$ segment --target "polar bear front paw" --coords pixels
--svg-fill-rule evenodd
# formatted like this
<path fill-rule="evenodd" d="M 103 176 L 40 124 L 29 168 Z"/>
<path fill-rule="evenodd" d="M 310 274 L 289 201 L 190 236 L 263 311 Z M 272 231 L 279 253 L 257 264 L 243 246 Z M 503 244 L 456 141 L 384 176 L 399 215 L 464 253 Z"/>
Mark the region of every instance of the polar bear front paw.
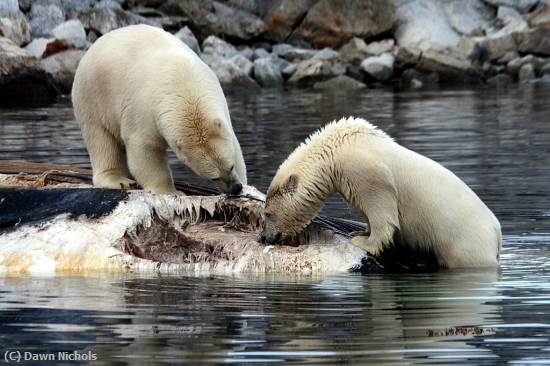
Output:
<path fill-rule="evenodd" d="M 356 246 L 370 254 L 374 256 L 380 255 L 384 248 L 384 245 L 380 242 L 376 242 L 369 240 L 370 236 L 362 234 L 355 234 L 351 239 L 351 243 Z"/>
<path fill-rule="evenodd" d="M 111 189 L 133 189 L 137 188 L 137 184 L 135 181 L 120 174 L 112 173 L 102 174 L 94 179 L 94 185 L 97 187 Z"/>

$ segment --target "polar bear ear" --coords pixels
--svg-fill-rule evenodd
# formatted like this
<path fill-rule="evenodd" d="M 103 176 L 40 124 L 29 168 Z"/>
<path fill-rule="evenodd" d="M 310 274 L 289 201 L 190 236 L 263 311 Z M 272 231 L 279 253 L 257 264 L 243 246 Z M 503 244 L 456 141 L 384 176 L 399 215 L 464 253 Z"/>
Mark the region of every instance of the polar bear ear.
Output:
<path fill-rule="evenodd" d="M 291 192 L 295 191 L 298 185 L 299 179 L 299 177 L 295 174 L 291 174 L 287 179 L 284 184 L 283 189 L 286 192 Z"/>

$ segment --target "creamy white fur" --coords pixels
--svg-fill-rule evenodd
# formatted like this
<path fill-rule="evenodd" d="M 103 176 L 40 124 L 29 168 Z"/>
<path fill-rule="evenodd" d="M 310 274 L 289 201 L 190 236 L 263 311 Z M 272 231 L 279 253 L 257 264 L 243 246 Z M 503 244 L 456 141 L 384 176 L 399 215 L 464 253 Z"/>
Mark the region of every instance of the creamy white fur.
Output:
<path fill-rule="evenodd" d="M 286 236 L 299 232 L 333 192 L 338 192 L 369 221 L 371 232 L 365 244 L 374 247 L 392 243 L 397 232 L 398 242 L 418 250 L 431 251 L 442 267 L 489 267 L 498 265 L 501 242 L 501 231 L 499 222 L 495 216 L 470 188 L 453 173 L 436 162 L 399 145 L 387 135 L 363 119 L 350 117 L 331 123 L 311 136 L 294 151 L 280 167 L 268 190 L 266 212 L 273 218 L 266 223 L 266 235 L 273 234 L 274 229 Z"/>
<path fill-rule="evenodd" d="M 146 189 L 158 193 L 173 192 L 174 188 L 166 156 L 168 145 L 183 162 L 199 175 L 208 179 L 220 178 L 225 183 L 247 183 L 245 165 L 240 146 L 233 131 L 225 97 L 216 76 L 202 60 L 182 42 L 163 30 L 144 25 L 137 25 L 118 29 L 103 36 L 95 42 L 82 59 L 76 72 L 72 95 L 76 117 L 79 121 L 92 163 L 95 185 L 110 188 L 128 187 L 134 178 Z"/>

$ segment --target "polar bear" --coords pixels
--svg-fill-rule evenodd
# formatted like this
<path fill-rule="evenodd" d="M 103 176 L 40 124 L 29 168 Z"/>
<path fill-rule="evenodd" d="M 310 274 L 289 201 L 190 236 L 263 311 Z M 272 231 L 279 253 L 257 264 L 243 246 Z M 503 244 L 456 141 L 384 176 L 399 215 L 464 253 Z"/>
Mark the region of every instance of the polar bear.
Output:
<path fill-rule="evenodd" d="M 118 29 L 104 35 L 93 44 L 82 59 L 77 69 L 72 92 L 73 106 L 91 159 L 94 185 L 106 188 L 128 188 L 133 185 L 135 179 L 144 189 L 157 193 L 169 193 L 175 191 L 170 169 L 167 160 L 166 150 L 169 146 L 181 161 L 201 177 L 215 181 L 222 191 L 235 194 L 240 192 L 243 185 L 247 184 L 246 169 L 240 146 L 233 130 L 226 101 L 219 82 L 212 70 L 185 44 L 163 30 L 145 25 L 136 25 Z"/>
<path fill-rule="evenodd" d="M 312 135 L 293 152 L 279 168 L 267 191 L 265 214 L 265 225 L 262 235 L 262 241 L 272 244 L 293 236 L 300 232 L 333 192 L 338 192 L 357 210 L 363 215 L 369 224 L 370 233 L 356 233 L 351 242 L 376 256 L 388 245 L 407 246 L 411 250 L 433 254 L 441 267 L 453 268 L 462 267 L 492 267 L 498 265 L 501 242 L 501 229 L 497 218 L 469 187 L 450 171 L 439 164 L 396 143 L 389 136 L 363 119 L 350 117 L 331 123 Z"/>

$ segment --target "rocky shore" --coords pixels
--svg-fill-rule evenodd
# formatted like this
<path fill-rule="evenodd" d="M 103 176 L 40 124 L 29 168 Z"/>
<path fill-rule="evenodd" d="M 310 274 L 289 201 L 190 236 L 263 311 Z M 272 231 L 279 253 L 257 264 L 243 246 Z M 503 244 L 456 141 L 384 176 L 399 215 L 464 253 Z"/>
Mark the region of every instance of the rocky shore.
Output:
<path fill-rule="evenodd" d="M 119 27 L 142 23 L 160 27 L 174 34 L 193 49 L 215 72 L 226 91 L 238 88 L 252 89 L 267 88 L 309 88 L 325 90 L 352 90 L 388 84 L 406 88 L 422 88 L 445 82 L 478 83 L 501 87 L 513 83 L 550 82 L 550 0 L 274 0 L 1 0 L 0 5 L 0 101 L 51 97 L 70 92 L 75 70 L 86 49 L 101 35 Z"/>

